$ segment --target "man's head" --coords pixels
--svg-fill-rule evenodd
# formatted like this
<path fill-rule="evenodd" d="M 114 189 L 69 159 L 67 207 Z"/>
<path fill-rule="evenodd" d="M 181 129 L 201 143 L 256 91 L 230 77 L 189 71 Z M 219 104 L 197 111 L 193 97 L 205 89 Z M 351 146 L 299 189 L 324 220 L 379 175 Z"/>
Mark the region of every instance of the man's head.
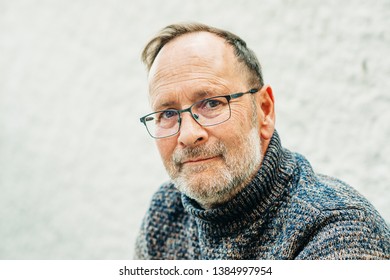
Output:
<path fill-rule="evenodd" d="M 203 25 L 196 24 L 170 25 L 164 29 L 145 47 L 142 57 L 149 71 L 149 90 L 151 105 L 154 111 L 179 110 L 187 109 L 198 101 L 192 108 L 192 114 L 186 111 L 179 114 L 179 131 L 169 137 L 157 139 L 156 143 L 167 171 L 178 189 L 206 208 L 214 207 L 229 200 L 241 190 L 253 177 L 259 168 L 264 154 L 274 130 L 274 103 L 271 87 L 264 86 L 259 64 L 253 52 L 247 48 L 244 41 L 231 33 Z M 195 108 L 203 106 L 207 109 L 213 109 L 221 104 L 214 100 L 200 101 L 211 97 L 229 95 L 233 93 L 247 92 L 251 89 L 260 89 L 254 94 L 245 94 L 237 98 L 226 98 L 226 105 L 223 109 L 227 117 L 225 121 L 213 126 L 205 126 L 200 124 L 213 122 L 202 115 L 194 112 Z M 169 111 L 161 116 L 171 118 L 173 111 Z"/>
<path fill-rule="evenodd" d="M 233 51 L 239 63 L 235 66 L 244 67 L 241 69 L 247 77 L 250 84 L 262 87 L 264 84 L 260 64 L 256 56 L 252 50 L 247 47 L 245 41 L 236 35 L 228 31 L 223 30 L 202 24 L 196 23 L 191 23 L 187 24 L 176 24 L 170 25 L 161 30 L 145 47 L 142 53 L 142 60 L 146 66 L 148 71 L 150 71 L 154 61 L 162 48 L 168 43 L 181 36 L 187 34 L 199 32 L 207 32 L 215 35 L 225 40 L 225 43 L 233 47 Z"/>

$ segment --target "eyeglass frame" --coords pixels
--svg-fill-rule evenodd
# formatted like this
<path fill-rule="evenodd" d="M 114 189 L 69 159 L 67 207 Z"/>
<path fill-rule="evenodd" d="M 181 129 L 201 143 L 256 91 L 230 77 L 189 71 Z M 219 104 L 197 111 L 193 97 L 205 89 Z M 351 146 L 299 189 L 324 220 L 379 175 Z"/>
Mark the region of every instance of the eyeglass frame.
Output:
<path fill-rule="evenodd" d="M 230 119 L 231 115 L 230 101 L 233 99 L 236 99 L 246 94 L 253 94 L 257 93 L 260 89 L 261 88 L 253 88 L 245 92 L 240 92 L 227 95 L 225 95 L 215 96 L 203 99 L 194 103 L 189 107 L 185 109 L 179 110 L 176 109 L 162 110 L 150 113 L 140 118 L 140 122 L 144 124 L 150 136 L 155 139 L 161 139 L 170 137 L 175 135 L 179 133 L 181 126 L 181 119 L 182 121 L 181 113 L 188 112 L 189 112 L 191 116 L 197 123 L 203 127 L 206 127 L 218 125 L 227 121 Z M 226 98 L 227 101 L 229 106 L 229 116 L 226 120 L 213 124 L 208 125 L 204 125 L 198 122 L 196 115 L 197 117 L 197 115 L 192 112 L 192 107 L 197 104 L 214 98 Z M 174 133 L 167 136 L 160 137 L 156 137 L 151 134 L 146 123 L 146 119 L 148 116 L 156 114 L 157 113 L 164 112 L 167 111 L 176 111 L 178 115 L 178 124 L 179 122 L 178 130 Z"/>

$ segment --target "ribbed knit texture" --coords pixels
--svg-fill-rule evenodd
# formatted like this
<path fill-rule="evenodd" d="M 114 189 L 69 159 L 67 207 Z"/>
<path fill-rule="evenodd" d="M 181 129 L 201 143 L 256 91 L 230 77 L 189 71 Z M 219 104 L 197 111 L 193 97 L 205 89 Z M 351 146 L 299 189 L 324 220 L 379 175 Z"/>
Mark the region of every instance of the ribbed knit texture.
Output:
<path fill-rule="evenodd" d="M 182 194 L 170 183 L 163 184 L 153 197 L 150 207 L 144 219 L 136 244 L 135 259 L 141 259 L 354 259 L 390 259 L 390 230 L 383 219 L 369 202 L 352 188 L 341 181 L 327 176 L 315 174 L 307 160 L 302 156 L 282 148 L 278 134 L 274 132 L 261 167 L 250 184 L 229 202 L 216 209 L 204 210 L 193 200 Z"/>

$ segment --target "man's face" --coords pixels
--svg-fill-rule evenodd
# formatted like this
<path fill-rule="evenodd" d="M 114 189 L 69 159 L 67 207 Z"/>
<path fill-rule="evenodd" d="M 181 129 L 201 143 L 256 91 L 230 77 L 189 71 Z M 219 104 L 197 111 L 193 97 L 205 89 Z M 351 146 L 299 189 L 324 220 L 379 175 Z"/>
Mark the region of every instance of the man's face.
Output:
<path fill-rule="evenodd" d="M 208 208 L 216 206 L 229 200 L 243 188 L 251 179 L 258 169 L 261 163 L 261 147 L 256 106 L 250 95 L 246 95 L 230 101 L 231 116 L 228 121 L 215 126 L 203 127 L 196 122 L 188 112 L 183 113 L 181 127 L 179 133 L 170 137 L 156 140 L 157 146 L 168 173 L 179 190 L 197 201 L 201 206 Z M 190 107 L 193 103 L 205 98 L 245 91 L 249 90 L 245 76 L 239 69 L 232 47 L 226 44 L 223 39 L 209 33 L 202 32 L 184 35 L 172 41 L 163 47 L 151 68 L 149 76 L 150 98 L 151 104 L 154 111 L 169 109 L 184 109 Z"/>

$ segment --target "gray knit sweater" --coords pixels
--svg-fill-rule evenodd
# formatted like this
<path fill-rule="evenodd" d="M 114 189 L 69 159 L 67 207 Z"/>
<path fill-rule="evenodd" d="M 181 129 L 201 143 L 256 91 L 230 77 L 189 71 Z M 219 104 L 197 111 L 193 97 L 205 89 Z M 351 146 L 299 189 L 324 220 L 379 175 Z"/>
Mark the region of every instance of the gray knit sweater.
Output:
<path fill-rule="evenodd" d="M 309 163 L 303 156 L 282 148 L 278 134 L 275 131 L 268 148 L 261 167 L 251 183 L 233 199 L 219 208 L 208 210 L 202 209 L 196 202 L 179 192 L 172 183 L 163 184 L 153 197 L 150 207 L 143 221 L 136 244 L 135 259 L 141 259 L 354 259 L 390 259 L 390 230 L 383 219 L 369 202 L 348 185 L 337 179 L 314 173 Z"/>

